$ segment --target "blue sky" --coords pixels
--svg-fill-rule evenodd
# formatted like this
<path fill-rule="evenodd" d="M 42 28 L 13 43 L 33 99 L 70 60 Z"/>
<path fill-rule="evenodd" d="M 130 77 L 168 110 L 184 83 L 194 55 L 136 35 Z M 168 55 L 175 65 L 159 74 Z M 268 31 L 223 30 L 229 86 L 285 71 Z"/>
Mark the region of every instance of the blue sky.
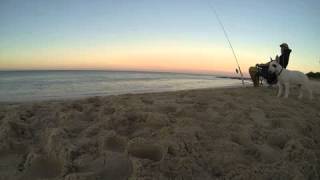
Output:
<path fill-rule="evenodd" d="M 215 47 L 228 48 L 227 42 L 208 3 L 209 2 L 214 6 L 223 22 L 233 45 L 239 57 L 240 64 L 244 64 L 246 69 L 248 65 L 267 61 L 270 56 L 274 57 L 279 51 L 279 44 L 286 41 L 293 50 L 288 68 L 298 69 L 305 71 L 320 71 L 320 55 L 319 51 L 320 43 L 320 0 L 263 1 L 245 0 L 240 1 L 232 0 L 227 1 L 217 0 L 112 0 L 97 1 L 77 0 L 57 0 L 53 1 L 35 0 L 0 0 L 0 70 L 2 62 L 3 69 L 18 69 L 28 65 L 28 61 L 41 64 L 36 52 L 42 51 L 49 52 L 58 52 L 56 56 L 46 57 L 52 61 L 52 67 L 56 67 L 54 63 L 60 51 L 76 48 L 84 50 L 96 47 L 99 48 L 107 46 L 120 46 L 133 47 L 139 43 L 139 47 L 157 45 L 166 42 L 175 42 L 180 45 L 187 44 L 191 47 L 209 47 L 212 43 Z M 225 57 L 232 55 L 230 51 L 226 51 Z M 219 58 L 212 61 L 221 61 Z M 48 63 L 45 68 L 51 67 Z M 72 56 L 78 56 L 74 52 Z M 235 66 L 229 66 L 233 70 Z M 230 58 L 226 60 L 235 61 Z"/>

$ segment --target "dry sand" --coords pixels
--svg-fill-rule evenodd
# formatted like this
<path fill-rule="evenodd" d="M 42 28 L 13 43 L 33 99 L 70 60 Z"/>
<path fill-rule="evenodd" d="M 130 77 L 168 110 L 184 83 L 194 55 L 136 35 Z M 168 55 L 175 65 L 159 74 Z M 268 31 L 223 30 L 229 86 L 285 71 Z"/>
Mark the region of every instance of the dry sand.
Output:
<path fill-rule="evenodd" d="M 320 179 L 320 98 L 319 83 L 314 82 L 315 98 L 312 102 L 306 99 L 297 100 L 297 92 L 293 90 L 289 99 L 275 98 L 276 90 L 267 88 L 246 88 L 210 89 L 146 94 L 99 97 L 77 100 L 40 102 L 0 105 L 0 180 L 6 180 L 18 179 L 23 180 L 45 179 L 56 180 L 92 180 L 159 179 L 163 180 L 176 179 L 180 180 L 184 179 L 207 180 L 205 179 L 268 180 L 272 179 L 313 180 Z"/>

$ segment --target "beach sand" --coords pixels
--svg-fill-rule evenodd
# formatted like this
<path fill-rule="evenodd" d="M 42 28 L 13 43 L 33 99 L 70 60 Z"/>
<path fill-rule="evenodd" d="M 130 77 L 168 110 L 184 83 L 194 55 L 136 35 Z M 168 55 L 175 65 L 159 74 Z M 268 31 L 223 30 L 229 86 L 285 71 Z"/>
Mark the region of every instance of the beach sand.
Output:
<path fill-rule="evenodd" d="M 247 87 L 243 88 L 208 89 L 171 92 L 121 95 L 117 96 L 95 97 L 77 100 L 33 102 L 13 104 L 0 104 L 0 180 L 32 180 L 36 179 L 69 180 L 91 180 L 95 179 L 112 180 L 156 179 L 167 180 L 171 179 L 184 180 L 204 180 L 208 179 L 229 180 L 267 180 L 272 179 L 313 180 L 320 179 L 320 83 L 313 81 L 315 100 L 309 101 L 306 97 L 302 100 L 297 99 L 298 92 L 293 90 L 288 99 L 276 98 L 276 89 Z"/>

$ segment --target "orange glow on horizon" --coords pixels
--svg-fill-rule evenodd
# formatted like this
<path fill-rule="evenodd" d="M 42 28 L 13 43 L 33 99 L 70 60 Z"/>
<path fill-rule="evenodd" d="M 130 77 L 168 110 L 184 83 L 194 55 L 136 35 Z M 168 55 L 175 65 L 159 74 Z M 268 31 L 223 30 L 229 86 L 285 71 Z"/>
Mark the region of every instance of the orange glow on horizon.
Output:
<path fill-rule="evenodd" d="M 122 43 L 91 47 L 85 47 L 45 48 L 31 49 L 9 52 L 6 54 L 0 54 L 0 68 L 3 70 L 39 70 L 43 69 L 64 70 L 123 70 L 146 71 L 177 72 L 205 73 L 212 74 L 222 74 L 235 75 L 236 63 L 230 49 L 209 43 L 182 42 L 158 41 L 153 43 L 147 42 L 120 44 Z M 264 62 L 261 56 L 262 53 L 268 54 L 271 50 L 262 49 L 264 52 L 258 51 L 253 53 L 251 49 L 238 48 L 240 65 L 245 76 L 248 76 L 248 68 L 258 63 L 268 62 L 268 58 Z"/>
<path fill-rule="evenodd" d="M 209 44 L 205 44 L 171 43 L 166 42 L 153 45 L 149 44 L 142 44 L 110 46 L 104 46 L 88 48 L 75 48 L 53 49 L 49 49 L 22 51 L 8 55 L 4 55 L 0 56 L 0 66 L 3 69 L 34 69 L 38 70 L 45 69 L 71 69 L 124 70 L 160 71 L 171 72 L 213 73 L 233 74 L 235 72 L 236 64 L 234 59 L 228 48 L 223 48 Z M 252 63 L 250 61 L 254 61 L 254 57 L 250 57 L 250 55 L 240 57 L 246 59 L 241 67 L 244 74 Z M 6 61 L 1 60 L 5 59 Z"/>

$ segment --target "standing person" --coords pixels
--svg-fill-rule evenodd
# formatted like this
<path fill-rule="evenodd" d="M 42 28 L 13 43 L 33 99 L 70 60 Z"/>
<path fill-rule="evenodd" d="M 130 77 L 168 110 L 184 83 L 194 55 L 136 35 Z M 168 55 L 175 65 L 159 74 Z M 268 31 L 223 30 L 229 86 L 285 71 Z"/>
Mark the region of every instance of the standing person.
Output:
<path fill-rule="evenodd" d="M 268 84 L 275 84 L 277 81 L 276 76 L 277 78 L 276 74 L 271 74 L 268 72 L 269 62 L 265 64 L 256 64 L 256 66 L 253 66 L 249 68 L 249 73 L 253 82 L 255 87 L 258 87 L 259 85 L 259 77 L 261 76 L 266 79 Z M 276 59 L 283 68 L 286 68 L 289 62 L 290 53 L 292 52 L 287 43 L 283 43 L 280 45 L 281 51 L 281 53 L 280 58 L 277 54 Z"/>

